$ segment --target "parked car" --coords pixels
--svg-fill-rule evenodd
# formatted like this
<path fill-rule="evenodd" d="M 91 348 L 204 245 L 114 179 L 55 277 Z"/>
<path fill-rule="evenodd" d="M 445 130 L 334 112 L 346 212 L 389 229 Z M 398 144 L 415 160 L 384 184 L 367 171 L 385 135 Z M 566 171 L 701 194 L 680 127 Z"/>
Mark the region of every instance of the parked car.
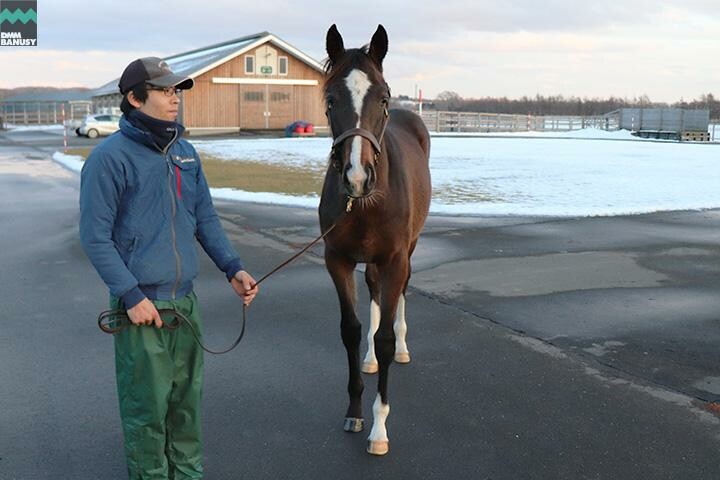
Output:
<path fill-rule="evenodd" d="M 114 115 L 88 115 L 83 121 L 80 127 L 76 131 L 77 136 L 86 136 L 89 138 L 96 138 L 101 135 L 110 135 L 119 129 L 119 122 L 120 116 Z"/>

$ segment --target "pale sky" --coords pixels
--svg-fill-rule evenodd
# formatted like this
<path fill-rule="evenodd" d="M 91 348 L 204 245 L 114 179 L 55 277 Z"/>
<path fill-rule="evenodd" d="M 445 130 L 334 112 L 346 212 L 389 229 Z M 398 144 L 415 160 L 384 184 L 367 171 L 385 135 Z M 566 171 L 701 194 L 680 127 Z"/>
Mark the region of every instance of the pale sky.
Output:
<path fill-rule="evenodd" d="M 420 2 L 405 0 L 368 0 L 348 2 L 312 1 L 204 1 L 190 0 L 126 2 L 118 1 L 38 0 L 38 47 L 0 47 L 0 89 L 22 86 L 97 87 L 117 77 L 131 60 L 148 55 L 166 56 L 267 30 L 320 61 L 325 58 L 325 35 L 329 25 L 336 23 L 348 48 L 368 43 L 379 22 L 388 30 L 389 52 L 385 62 L 385 76 L 394 94 L 413 95 L 417 86 L 428 99 L 447 89 L 464 97 L 557 95 L 587 97 L 631 97 L 646 94 L 654 101 L 690 100 L 710 91 L 720 97 L 720 0 L 606 0 L 598 2 L 556 0 L 534 1 L 493 0 Z"/>

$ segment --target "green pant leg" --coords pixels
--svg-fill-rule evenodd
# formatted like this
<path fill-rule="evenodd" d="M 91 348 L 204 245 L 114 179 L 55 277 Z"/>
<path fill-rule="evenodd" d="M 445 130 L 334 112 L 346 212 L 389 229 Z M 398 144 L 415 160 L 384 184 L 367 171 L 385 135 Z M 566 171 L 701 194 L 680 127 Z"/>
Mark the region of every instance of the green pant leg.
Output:
<path fill-rule="evenodd" d="M 173 378 L 173 386 L 169 401 L 169 409 L 167 419 L 167 445 L 166 450 L 169 463 L 169 478 L 174 480 L 197 479 L 202 478 L 201 421 L 200 409 L 203 378 L 203 352 L 193 336 L 190 328 L 183 323 L 178 329 L 174 330 L 170 348 L 175 367 Z M 172 303 L 174 307 L 189 319 L 200 336 L 202 330 L 196 294 L 192 293 Z"/>
<path fill-rule="evenodd" d="M 168 348 L 171 332 L 165 329 L 158 329 L 153 326 L 130 326 L 115 335 L 115 352 L 117 385 L 121 418 L 125 440 L 125 451 L 130 479 L 168 479 L 168 462 L 165 454 L 166 436 L 166 419 L 174 369 L 174 363 Z M 160 308 L 169 306 L 169 302 L 154 302 Z M 111 308 L 120 307 L 120 302 L 112 299 Z"/>

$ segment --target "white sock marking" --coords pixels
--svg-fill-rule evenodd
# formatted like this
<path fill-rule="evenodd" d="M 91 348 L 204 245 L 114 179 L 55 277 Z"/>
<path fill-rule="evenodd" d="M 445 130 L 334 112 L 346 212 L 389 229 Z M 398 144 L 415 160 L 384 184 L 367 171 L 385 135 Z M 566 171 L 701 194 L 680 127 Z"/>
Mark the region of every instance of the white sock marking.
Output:
<path fill-rule="evenodd" d="M 393 326 L 396 337 L 396 344 L 395 349 L 396 353 L 409 353 L 406 342 L 407 327 L 405 315 L 405 295 L 401 294 L 399 298 L 397 309 L 396 318 Z"/>
<path fill-rule="evenodd" d="M 378 329 L 380 321 L 380 306 L 372 299 L 370 309 L 370 324 L 367 337 L 368 347 L 367 353 L 364 360 L 364 363 L 377 364 L 377 360 L 374 348 L 374 336 Z"/>
<path fill-rule="evenodd" d="M 368 438 L 369 441 L 388 441 L 387 432 L 385 423 L 390 411 L 390 405 L 382 403 L 380 394 L 377 394 L 376 399 L 373 405 L 373 426 Z"/>

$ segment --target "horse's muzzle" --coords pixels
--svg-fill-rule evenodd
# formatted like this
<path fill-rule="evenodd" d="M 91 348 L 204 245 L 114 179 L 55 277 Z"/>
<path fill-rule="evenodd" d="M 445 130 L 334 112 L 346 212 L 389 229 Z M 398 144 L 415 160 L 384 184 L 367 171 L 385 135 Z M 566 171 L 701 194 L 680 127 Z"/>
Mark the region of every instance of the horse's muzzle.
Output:
<path fill-rule="evenodd" d="M 375 189 L 377 178 L 374 166 L 367 166 L 364 168 L 365 174 L 365 179 L 361 182 L 351 182 L 348 175 L 349 168 L 346 168 L 343 174 L 343 185 L 348 196 L 354 198 L 360 198 L 369 196 Z"/>

